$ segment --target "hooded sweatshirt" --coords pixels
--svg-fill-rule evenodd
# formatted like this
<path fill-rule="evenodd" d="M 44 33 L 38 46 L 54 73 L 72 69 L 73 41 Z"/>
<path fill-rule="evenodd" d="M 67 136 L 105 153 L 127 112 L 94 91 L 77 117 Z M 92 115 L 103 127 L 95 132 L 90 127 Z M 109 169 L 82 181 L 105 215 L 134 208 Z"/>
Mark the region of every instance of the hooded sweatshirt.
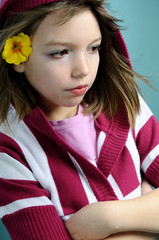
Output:
<path fill-rule="evenodd" d="M 70 145 L 64 137 L 59 134 L 48 120 L 41 109 L 38 107 L 33 110 L 32 114 L 19 121 L 14 107 L 12 105 L 8 114 L 8 122 L 11 129 L 7 129 L 2 123 L 0 126 L 0 216 L 10 235 L 13 240 L 30 240 L 34 239 L 61 240 L 66 240 L 70 238 L 64 226 L 64 222 L 80 209 L 88 204 L 94 203 L 100 201 L 104 201 L 130 199 L 141 196 L 141 170 L 145 176 L 155 187 L 159 187 L 159 124 L 146 104 L 139 95 L 141 111 L 136 117 L 135 125 L 132 129 L 129 124 L 127 113 L 125 108 L 121 108 L 116 115 L 113 120 L 108 119 L 101 113 L 94 122 L 96 134 L 97 156 L 96 164 L 93 164 L 76 149 Z M 128 57 L 127 50 L 123 39 L 120 32 L 116 36 L 116 41 L 118 48 L 124 55 Z M 6 8 L 6 3 L 16 1 L 4 1 L 4 6 L 2 1 L 2 9 Z M 90 132 L 90 127 L 86 131 Z"/>

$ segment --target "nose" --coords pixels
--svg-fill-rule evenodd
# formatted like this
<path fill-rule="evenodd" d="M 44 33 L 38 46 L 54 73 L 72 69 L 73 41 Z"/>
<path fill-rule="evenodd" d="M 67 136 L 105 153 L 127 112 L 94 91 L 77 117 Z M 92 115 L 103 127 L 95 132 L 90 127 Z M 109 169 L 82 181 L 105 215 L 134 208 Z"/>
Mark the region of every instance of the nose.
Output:
<path fill-rule="evenodd" d="M 89 74 L 90 70 L 89 65 L 89 60 L 87 56 L 87 54 L 83 53 L 84 54 L 80 54 L 73 59 L 72 77 L 77 79 L 85 77 Z"/>

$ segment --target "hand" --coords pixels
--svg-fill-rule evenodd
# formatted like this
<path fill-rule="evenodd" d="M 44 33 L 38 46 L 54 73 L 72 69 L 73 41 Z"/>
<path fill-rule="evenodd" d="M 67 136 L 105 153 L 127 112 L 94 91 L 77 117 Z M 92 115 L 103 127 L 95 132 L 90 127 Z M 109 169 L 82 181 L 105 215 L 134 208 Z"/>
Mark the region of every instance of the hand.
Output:
<path fill-rule="evenodd" d="M 112 213 L 112 211 L 111 202 L 96 202 L 98 203 L 91 204 L 86 206 L 73 215 L 70 219 L 65 222 L 66 229 L 67 229 L 70 235 L 71 239 L 76 240 L 96 240 L 103 239 L 108 236 L 115 233 L 114 228 L 114 221 L 112 217 L 111 219 Z"/>
<path fill-rule="evenodd" d="M 142 195 L 149 193 L 149 192 L 153 191 L 151 184 L 144 178 L 143 178 L 141 186 L 141 189 Z"/>

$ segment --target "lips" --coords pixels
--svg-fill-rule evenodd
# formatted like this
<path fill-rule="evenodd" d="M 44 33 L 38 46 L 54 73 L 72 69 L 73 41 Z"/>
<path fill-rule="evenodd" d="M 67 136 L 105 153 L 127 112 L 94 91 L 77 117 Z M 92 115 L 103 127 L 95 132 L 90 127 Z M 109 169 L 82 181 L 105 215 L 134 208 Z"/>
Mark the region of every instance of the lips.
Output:
<path fill-rule="evenodd" d="M 87 86 L 89 85 L 81 85 L 75 88 L 67 90 L 76 96 L 80 96 L 86 93 L 87 89 Z"/>

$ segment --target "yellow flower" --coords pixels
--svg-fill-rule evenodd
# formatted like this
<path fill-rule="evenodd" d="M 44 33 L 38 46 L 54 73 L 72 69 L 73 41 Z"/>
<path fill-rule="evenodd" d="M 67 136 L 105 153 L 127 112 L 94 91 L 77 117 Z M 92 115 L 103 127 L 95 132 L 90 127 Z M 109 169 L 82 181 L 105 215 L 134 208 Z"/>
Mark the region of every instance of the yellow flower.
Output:
<path fill-rule="evenodd" d="M 2 53 L 2 57 L 7 63 L 12 64 L 18 65 L 23 62 L 26 62 L 29 56 L 32 52 L 32 48 L 30 47 L 31 43 L 29 36 L 23 33 L 21 33 L 17 36 L 12 36 L 14 37 L 10 38 L 7 40 Z"/>

